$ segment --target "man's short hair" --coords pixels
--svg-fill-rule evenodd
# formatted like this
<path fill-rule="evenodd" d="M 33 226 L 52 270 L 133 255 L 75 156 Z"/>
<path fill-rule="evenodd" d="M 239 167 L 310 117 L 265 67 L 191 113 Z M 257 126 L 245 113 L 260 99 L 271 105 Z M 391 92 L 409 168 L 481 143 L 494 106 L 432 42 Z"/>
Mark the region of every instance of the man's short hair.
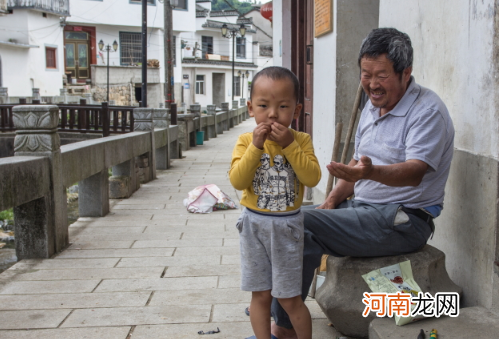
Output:
<path fill-rule="evenodd" d="M 393 63 L 393 67 L 395 72 L 400 74 L 407 68 L 412 66 L 413 60 L 413 50 L 409 36 L 405 33 L 401 32 L 394 28 L 379 28 L 372 30 L 362 43 L 358 59 L 359 68 L 362 57 L 375 58 L 386 53 L 388 59 Z"/>
<path fill-rule="evenodd" d="M 269 78 L 273 80 L 283 80 L 288 79 L 293 83 L 294 89 L 294 96 L 298 103 L 300 85 L 299 81 L 295 74 L 288 69 L 283 67 L 276 66 L 272 66 L 263 69 L 256 74 L 253 78 L 250 93 L 250 99 L 251 101 L 254 85 L 256 84 L 256 80 L 260 77 L 264 76 Z"/>

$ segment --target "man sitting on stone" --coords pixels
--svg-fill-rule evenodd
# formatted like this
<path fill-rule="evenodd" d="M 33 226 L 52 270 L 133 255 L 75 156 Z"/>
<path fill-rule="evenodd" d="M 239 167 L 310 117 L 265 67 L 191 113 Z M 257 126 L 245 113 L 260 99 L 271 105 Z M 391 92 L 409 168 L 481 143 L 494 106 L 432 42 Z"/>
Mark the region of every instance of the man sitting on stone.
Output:
<path fill-rule="evenodd" d="M 339 179 L 333 190 L 321 205 L 304 207 L 305 242 L 303 268 L 303 298 L 306 297 L 314 275 L 314 271 L 320 264 L 322 255 L 364 257 L 398 255 L 416 251 L 423 247 L 434 230 L 433 219 L 439 215 L 443 207 L 444 189 L 449 172 L 453 151 L 454 128 L 445 104 L 434 92 L 417 84 L 412 75 L 413 49 L 408 35 L 392 28 L 380 28 L 372 31 L 362 44 L 358 60 L 363 89 L 370 99 L 362 112 L 355 139 L 355 153 L 348 165 L 332 162 L 327 167 L 330 173 Z M 275 322 L 272 326 L 272 334 L 279 339 L 297 338 L 287 315 L 275 299 L 272 305 L 272 312 Z M 353 199 L 345 200 L 353 195 Z"/>

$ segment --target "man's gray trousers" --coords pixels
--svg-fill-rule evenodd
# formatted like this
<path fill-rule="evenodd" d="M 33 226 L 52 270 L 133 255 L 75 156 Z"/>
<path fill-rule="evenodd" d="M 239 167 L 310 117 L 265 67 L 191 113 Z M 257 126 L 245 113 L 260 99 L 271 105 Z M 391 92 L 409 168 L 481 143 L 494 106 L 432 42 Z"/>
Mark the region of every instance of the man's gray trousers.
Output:
<path fill-rule="evenodd" d="M 320 266 L 322 254 L 326 254 L 334 256 L 371 257 L 397 255 L 414 252 L 422 248 L 431 234 L 431 229 L 429 225 L 417 216 L 403 212 L 400 204 L 372 204 L 354 200 L 347 200 L 332 210 L 314 209 L 318 206 L 301 206 L 304 214 L 304 248 L 302 298 L 306 299 L 314 274 L 314 270 Z M 272 315 L 277 325 L 286 328 L 292 328 L 289 318 L 275 298 L 272 304 Z"/>

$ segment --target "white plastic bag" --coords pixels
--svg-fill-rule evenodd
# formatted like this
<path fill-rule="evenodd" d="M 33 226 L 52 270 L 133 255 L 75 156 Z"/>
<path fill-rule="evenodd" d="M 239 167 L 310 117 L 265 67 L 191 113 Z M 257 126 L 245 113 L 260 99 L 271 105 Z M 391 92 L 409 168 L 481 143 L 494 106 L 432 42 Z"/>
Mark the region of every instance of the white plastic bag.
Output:
<path fill-rule="evenodd" d="M 218 209 L 235 209 L 237 206 L 234 201 L 214 184 L 209 184 L 207 185 L 199 186 L 188 193 L 188 197 L 183 202 L 189 212 L 194 213 L 208 213 Z"/>

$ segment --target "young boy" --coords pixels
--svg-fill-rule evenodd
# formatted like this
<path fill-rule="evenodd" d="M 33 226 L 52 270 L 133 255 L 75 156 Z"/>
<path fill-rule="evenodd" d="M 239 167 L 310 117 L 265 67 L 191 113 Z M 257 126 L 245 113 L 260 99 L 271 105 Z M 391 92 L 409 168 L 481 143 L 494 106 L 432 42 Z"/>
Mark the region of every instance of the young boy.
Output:
<path fill-rule="evenodd" d="M 280 67 L 268 67 L 257 73 L 253 79 L 250 96 L 250 100 L 247 104 L 250 116 L 254 117 L 257 125 L 253 132 L 240 135 L 233 152 L 231 167 L 229 173 L 230 181 L 235 188 L 243 191 L 241 203 L 245 207 L 236 225 L 240 233 L 241 266 L 242 274 L 241 282 L 242 290 L 252 291 L 250 319 L 256 338 L 265 339 L 271 338 L 270 327 L 270 309 L 272 297 L 276 298 L 288 314 L 299 339 L 311 339 L 312 333 L 310 313 L 301 298 L 301 291 L 303 251 L 303 217 L 300 207 L 303 199 L 304 185 L 314 187 L 320 180 L 321 172 L 317 159 L 314 154 L 311 138 L 308 134 L 295 131 L 289 128 L 292 120 L 299 117 L 302 105 L 298 103 L 299 81 L 290 70 Z"/>

